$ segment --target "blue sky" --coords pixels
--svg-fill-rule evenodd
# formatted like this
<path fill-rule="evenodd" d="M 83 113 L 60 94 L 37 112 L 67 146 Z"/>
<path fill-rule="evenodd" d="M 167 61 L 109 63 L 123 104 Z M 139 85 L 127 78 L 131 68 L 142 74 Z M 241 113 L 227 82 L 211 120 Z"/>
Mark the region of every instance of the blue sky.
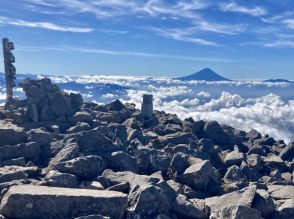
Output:
<path fill-rule="evenodd" d="M 294 79 L 294 0 L 288 0 L 237 0 L 107 0 L 0 0 L 0 33 L 14 41 L 16 49 L 15 53 L 17 71 L 24 73 L 58 74 L 60 75 L 97 74 L 167 76 L 173 77 L 187 75 L 205 67 L 209 67 L 227 77 L 235 79 L 260 78 L 283 78 Z M 0 61 L 0 70 L 4 64 Z"/>

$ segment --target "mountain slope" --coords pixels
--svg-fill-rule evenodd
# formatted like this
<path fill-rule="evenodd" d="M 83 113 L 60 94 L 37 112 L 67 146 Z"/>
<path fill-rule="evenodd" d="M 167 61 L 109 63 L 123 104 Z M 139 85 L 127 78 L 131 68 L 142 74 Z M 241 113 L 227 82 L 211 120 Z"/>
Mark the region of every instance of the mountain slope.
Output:
<path fill-rule="evenodd" d="M 200 71 L 191 75 L 178 78 L 176 79 L 183 80 L 197 80 L 214 81 L 231 81 L 231 80 L 224 77 L 223 77 L 212 70 L 208 68 L 205 68 Z"/>

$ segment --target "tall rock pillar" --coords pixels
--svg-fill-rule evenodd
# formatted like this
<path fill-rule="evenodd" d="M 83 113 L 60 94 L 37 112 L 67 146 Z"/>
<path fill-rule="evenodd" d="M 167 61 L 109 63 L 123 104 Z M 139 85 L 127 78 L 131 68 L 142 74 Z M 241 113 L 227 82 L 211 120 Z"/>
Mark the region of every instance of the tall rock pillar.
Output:
<path fill-rule="evenodd" d="M 15 58 L 11 51 L 14 50 L 14 46 L 13 42 L 10 42 L 9 39 L 5 38 L 2 39 L 3 49 L 4 62 L 5 74 L 6 84 L 7 100 L 13 98 L 13 88 L 15 85 L 15 79 L 16 69 L 13 63 L 15 63 Z"/>

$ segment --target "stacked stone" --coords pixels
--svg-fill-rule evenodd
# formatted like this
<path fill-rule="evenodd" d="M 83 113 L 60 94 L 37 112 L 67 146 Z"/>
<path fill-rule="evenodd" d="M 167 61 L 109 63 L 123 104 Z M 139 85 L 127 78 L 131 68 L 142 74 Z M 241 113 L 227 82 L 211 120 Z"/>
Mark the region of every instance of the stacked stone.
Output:
<path fill-rule="evenodd" d="M 62 91 L 47 78 L 42 79 L 38 80 L 27 79 L 20 85 L 23 89 L 27 97 L 27 110 L 28 116 L 30 120 L 35 122 L 40 121 L 53 121 L 58 118 L 65 116 L 69 116 L 78 110 L 83 102 L 81 95 L 73 93 L 67 94 Z"/>

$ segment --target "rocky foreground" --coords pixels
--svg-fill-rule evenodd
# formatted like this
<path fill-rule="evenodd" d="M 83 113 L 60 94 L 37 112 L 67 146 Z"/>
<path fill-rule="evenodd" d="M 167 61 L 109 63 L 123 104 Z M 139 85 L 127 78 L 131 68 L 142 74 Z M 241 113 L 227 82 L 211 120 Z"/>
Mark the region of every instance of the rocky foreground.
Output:
<path fill-rule="evenodd" d="M 5 107 L 0 109 L 0 197 L 1 203 L 0 210 L 1 218 L 82 218 L 86 219 L 117 218 L 143 219 L 148 218 L 164 219 L 189 218 L 193 219 L 218 218 L 250 219 L 265 218 L 294 218 L 294 183 L 293 179 L 294 161 L 294 143 L 286 144 L 252 130 L 248 133 L 215 122 L 195 121 L 190 118 L 182 121 L 177 116 L 154 110 L 152 118 L 144 118 L 133 104 L 122 104 L 119 100 L 105 105 L 98 105 L 94 103 L 84 103 L 80 94 L 65 94 L 47 78 L 39 80 L 25 80 L 22 85 L 28 99 L 22 101 L 10 100 Z"/>

